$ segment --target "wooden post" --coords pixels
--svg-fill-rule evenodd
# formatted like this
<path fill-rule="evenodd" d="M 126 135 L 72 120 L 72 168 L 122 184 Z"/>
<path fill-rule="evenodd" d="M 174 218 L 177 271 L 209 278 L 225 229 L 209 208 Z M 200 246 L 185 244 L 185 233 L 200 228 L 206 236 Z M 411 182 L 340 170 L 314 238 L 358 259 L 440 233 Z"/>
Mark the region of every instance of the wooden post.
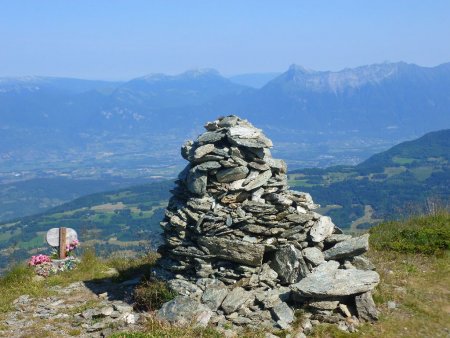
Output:
<path fill-rule="evenodd" d="M 65 259 L 66 257 L 66 229 L 65 227 L 61 227 L 60 229 L 59 227 L 59 258 L 61 259 Z"/>

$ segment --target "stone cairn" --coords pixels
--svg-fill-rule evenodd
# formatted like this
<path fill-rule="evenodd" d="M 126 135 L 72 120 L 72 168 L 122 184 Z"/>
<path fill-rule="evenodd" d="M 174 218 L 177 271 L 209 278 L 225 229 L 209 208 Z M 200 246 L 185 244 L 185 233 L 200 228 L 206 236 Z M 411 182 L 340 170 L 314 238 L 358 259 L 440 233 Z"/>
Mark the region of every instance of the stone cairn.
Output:
<path fill-rule="evenodd" d="M 285 161 L 271 158 L 270 148 L 273 144 L 261 131 L 237 116 L 227 116 L 206 124 L 206 131 L 194 142 L 188 141 L 181 147 L 181 154 L 189 163 L 180 174 L 162 222 L 165 243 L 159 249 L 161 256 L 158 265 L 153 271 L 156 277 L 164 279 L 180 296 L 164 304 L 157 314 L 159 318 L 178 324 L 195 323 L 199 325 L 213 324 L 219 327 L 242 326 L 271 329 L 278 328 L 289 330 L 294 319 L 294 310 L 304 309 L 303 331 L 307 333 L 311 326 L 320 322 L 337 323 L 341 329 L 353 331 L 360 320 L 372 321 L 377 319 L 377 312 L 370 291 L 379 283 L 379 276 L 370 262 L 363 255 L 368 249 L 368 234 L 354 238 L 343 233 L 329 218 L 312 211 L 318 207 L 308 193 L 288 190 Z"/>

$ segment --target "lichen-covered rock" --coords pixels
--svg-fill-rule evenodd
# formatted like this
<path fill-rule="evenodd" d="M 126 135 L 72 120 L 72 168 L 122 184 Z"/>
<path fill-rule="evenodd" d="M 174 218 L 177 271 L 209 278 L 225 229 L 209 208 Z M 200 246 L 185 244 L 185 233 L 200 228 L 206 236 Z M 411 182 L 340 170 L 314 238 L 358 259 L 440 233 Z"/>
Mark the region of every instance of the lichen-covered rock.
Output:
<path fill-rule="evenodd" d="M 371 292 L 367 292 L 362 294 L 355 297 L 355 304 L 356 308 L 359 318 L 363 320 L 372 322 L 378 320 L 378 312 L 375 304 L 372 297 Z"/>
<path fill-rule="evenodd" d="M 313 242 L 321 242 L 333 233 L 334 227 L 334 225 L 330 217 L 326 216 L 321 216 L 318 221 L 316 221 L 310 231 L 310 235 Z"/>
<path fill-rule="evenodd" d="M 237 240 L 230 240 L 221 238 L 205 237 L 198 240 L 199 245 L 203 246 L 208 250 L 209 254 L 227 260 L 252 266 L 257 266 L 261 265 L 264 253 L 264 246 Z"/>
<path fill-rule="evenodd" d="M 223 286 L 219 285 L 215 286 L 213 285 L 206 288 L 202 296 L 201 301 L 212 310 L 214 311 L 218 309 L 222 303 L 229 291 L 223 284 Z"/>
<path fill-rule="evenodd" d="M 302 252 L 305 259 L 310 262 L 316 266 L 322 264 L 324 261 L 324 255 L 322 251 L 315 247 L 307 247 L 309 248 L 305 248 Z"/>
<path fill-rule="evenodd" d="M 157 311 L 156 315 L 158 319 L 170 322 L 171 324 L 180 325 L 187 325 L 192 324 L 205 327 L 209 322 L 213 312 L 206 306 L 186 296 L 179 296 L 163 305 L 160 310 Z"/>
<path fill-rule="evenodd" d="M 306 276 L 309 272 L 308 268 L 302 256 L 301 252 L 292 245 L 287 245 L 277 250 L 270 264 L 273 270 L 277 273 L 280 280 L 282 284 L 291 284 L 296 282 L 300 279 Z"/>
<path fill-rule="evenodd" d="M 275 317 L 277 321 L 279 320 L 288 324 L 293 322 L 294 320 L 294 311 L 289 307 L 287 303 L 283 302 L 281 302 L 273 307 L 272 312 Z"/>
<path fill-rule="evenodd" d="M 379 274 L 373 271 L 365 271 L 354 269 L 347 270 L 337 269 L 333 271 L 317 272 L 318 271 L 312 273 L 297 283 L 291 286 L 292 290 L 302 296 L 309 297 L 323 298 L 341 296 L 347 296 L 366 292 L 372 290 L 379 282 Z"/>
<path fill-rule="evenodd" d="M 241 287 L 237 287 L 232 290 L 232 291 L 228 293 L 224 300 L 223 300 L 221 308 L 222 308 L 225 314 L 229 314 L 236 311 L 237 310 L 244 304 L 254 296 L 252 294 Z"/>
<path fill-rule="evenodd" d="M 325 251 L 324 252 L 324 256 L 326 260 L 334 259 L 338 259 L 356 256 L 365 253 L 369 248 L 369 240 L 368 242 L 369 234 L 364 235 L 359 237 L 353 238 L 340 242 L 336 244 L 331 248 Z"/>

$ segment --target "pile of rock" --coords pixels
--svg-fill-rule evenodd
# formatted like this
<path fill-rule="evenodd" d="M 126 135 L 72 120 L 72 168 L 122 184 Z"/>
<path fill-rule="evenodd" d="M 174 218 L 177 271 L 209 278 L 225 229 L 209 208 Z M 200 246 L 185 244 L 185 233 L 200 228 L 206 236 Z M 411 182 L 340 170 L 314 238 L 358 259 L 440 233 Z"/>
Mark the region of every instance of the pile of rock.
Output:
<path fill-rule="evenodd" d="M 206 130 L 195 142 L 189 141 L 182 146 L 181 154 L 189 163 L 179 176 L 163 222 L 165 244 L 159 249 L 162 258 L 154 272 L 159 278 L 164 278 L 180 296 L 164 305 L 158 313 L 161 318 L 180 323 L 194 320 L 202 324 L 215 323 L 221 326 L 227 324 L 288 329 L 294 318 L 294 310 L 301 308 L 309 310 L 305 328 L 318 321 L 336 323 L 342 328 L 352 330 L 358 319 L 373 320 L 378 316 L 370 292 L 379 283 L 379 276 L 370 262 L 363 255 L 368 249 L 368 235 L 355 238 L 344 234 L 330 219 L 313 211 L 317 207 L 309 194 L 288 189 L 285 162 L 271 157 L 272 142 L 248 122 L 235 116 L 228 116 L 206 124 Z"/>

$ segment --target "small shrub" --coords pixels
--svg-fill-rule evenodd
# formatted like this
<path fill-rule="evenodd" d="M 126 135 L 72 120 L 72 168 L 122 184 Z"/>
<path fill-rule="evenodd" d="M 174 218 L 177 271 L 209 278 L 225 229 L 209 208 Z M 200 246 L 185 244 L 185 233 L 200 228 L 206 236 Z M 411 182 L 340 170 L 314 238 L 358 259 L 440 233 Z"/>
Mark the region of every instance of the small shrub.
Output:
<path fill-rule="evenodd" d="M 371 235 L 370 240 L 373 247 L 378 250 L 389 250 L 407 253 L 437 254 L 450 249 L 450 213 L 447 211 L 443 211 L 432 215 L 414 217 L 404 221 L 397 221 L 385 222 L 374 227 L 370 231 Z"/>
<path fill-rule="evenodd" d="M 146 310 L 156 310 L 160 308 L 164 303 L 172 299 L 176 296 L 176 293 L 169 288 L 165 282 L 158 280 L 145 280 L 142 284 L 137 287 L 134 292 L 134 296 L 136 305 L 139 309 Z"/>

